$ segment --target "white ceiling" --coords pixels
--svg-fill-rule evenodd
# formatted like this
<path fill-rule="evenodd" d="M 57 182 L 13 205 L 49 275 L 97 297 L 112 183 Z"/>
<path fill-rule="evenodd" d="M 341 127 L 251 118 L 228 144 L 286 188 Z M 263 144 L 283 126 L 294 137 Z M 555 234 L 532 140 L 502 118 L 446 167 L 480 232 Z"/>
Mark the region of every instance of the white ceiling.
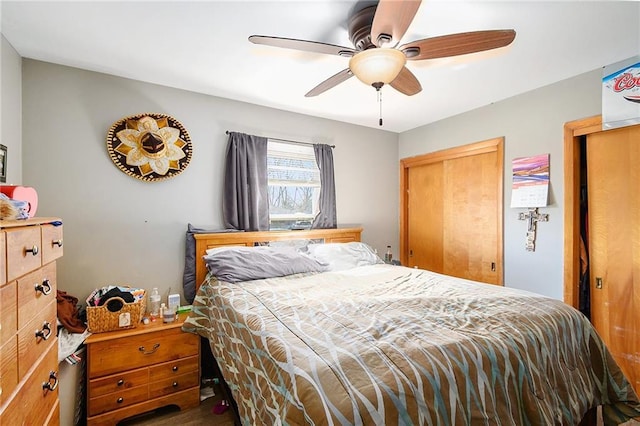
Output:
<path fill-rule="evenodd" d="M 1 0 L 1 32 L 21 56 L 271 107 L 377 128 L 379 110 L 375 90 L 353 78 L 312 99 L 303 95 L 322 81 L 348 66 L 348 58 L 255 45 L 246 39 L 253 34 L 310 40 L 352 47 L 347 34 L 347 20 L 351 13 L 364 4 L 353 0 L 243 1 L 104 1 L 41 2 Z M 439 60 L 408 62 L 408 67 L 422 84 L 423 91 L 410 98 L 387 86 L 382 89 L 383 130 L 401 132 L 479 107 L 637 55 L 640 51 L 640 3 L 635 1 L 568 1 L 552 2 L 530 1 L 424 1 L 401 43 L 427 37 L 467 31 L 514 28 L 517 34 L 513 45 L 492 51 Z"/>

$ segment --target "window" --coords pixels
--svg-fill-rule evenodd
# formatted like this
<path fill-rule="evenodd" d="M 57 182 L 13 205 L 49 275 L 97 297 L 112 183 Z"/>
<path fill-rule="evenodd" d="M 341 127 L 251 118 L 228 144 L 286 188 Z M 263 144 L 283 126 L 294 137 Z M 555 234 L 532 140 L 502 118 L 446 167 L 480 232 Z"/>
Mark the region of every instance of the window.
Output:
<path fill-rule="evenodd" d="M 278 142 L 269 139 L 267 153 L 268 191 L 269 203 L 270 229 L 304 229 L 309 228 L 319 210 L 320 174 L 316 161 L 313 146 Z"/>

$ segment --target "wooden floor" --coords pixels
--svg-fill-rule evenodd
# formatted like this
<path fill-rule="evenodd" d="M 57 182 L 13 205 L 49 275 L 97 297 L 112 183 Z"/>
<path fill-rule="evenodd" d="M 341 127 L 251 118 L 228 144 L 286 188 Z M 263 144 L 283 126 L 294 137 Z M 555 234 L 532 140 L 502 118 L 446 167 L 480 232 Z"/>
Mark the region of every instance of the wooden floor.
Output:
<path fill-rule="evenodd" d="M 222 400 L 222 392 L 219 385 L 214 385 L 213 389 L 216 395 L 203 400 L 198 407 L 182 411 L 175 407 L 165 407 L 152 412 L 133 417 L 119 423 L 118 426 L 173 426 L 177 425 L 182 426 L 198 426 L 202 425 L 225 426 L 234 426 L 234 417 L 230 408 L 224 414 L 216 414 L 212 411 L 216 404 Z M 631 420 L 620 426 L 639 426 L 640 422 Z M 596 426 L 602 426 L 603 424 L 600 414 L 598 416 Z"/>
<path fill-rule="evenodd" d="M 212 411 L 216 404 L 222 400 L 222 392 L 219 385 L 213 385 L 215 396 L 202 400 L 199 406 L 185 411 L 180 411 L 176 406 L 164 407 L 149 413 L 133 417 L 118 423 L 118 426 L 139 426 L 143 425 L 166 426 L 176 426 L 174 425 L 187 426 L 212 425 L 219 426 L 234 426 L 234 417 L 230 408 L 224 414 L 216 414 Z"/>

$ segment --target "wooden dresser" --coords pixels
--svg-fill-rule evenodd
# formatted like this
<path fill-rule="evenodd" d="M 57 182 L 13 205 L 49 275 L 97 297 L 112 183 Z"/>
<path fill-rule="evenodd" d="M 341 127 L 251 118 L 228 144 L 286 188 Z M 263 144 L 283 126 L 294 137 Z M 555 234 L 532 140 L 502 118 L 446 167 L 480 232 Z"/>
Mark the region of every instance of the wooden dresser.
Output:
<path fill-rule="evenodd" d="M 136 328 L 93 334 L 86 339 L 87 351 L 87 425 L 113 425 L 126 418 L 167 405 L 176 405 L 182 409 L 194 407 L 200 404 L 200 337 L 194 334 L 182 332 L 181 327 L 186 315 L 171 323 L 163 323 L 159 320 L 146 325 L 140 324 Z"/>
<path fill-rule="evenodd" d="M 58 376 L 58 358 L 56 289 L 56 259 L 63 255 L 63 228 L 59 218 L 31 218 L 18 221 L 0 221 L 0 425 L 59 425 Z"/>

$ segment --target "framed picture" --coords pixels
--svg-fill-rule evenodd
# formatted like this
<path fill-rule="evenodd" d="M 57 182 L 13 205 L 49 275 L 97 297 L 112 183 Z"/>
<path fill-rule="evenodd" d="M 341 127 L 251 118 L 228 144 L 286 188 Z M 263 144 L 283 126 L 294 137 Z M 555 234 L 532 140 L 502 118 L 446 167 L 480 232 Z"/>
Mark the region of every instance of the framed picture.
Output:
<path fill-rule="evenodd" d="M 6 183 L 6 179 L 7 159 L 7 147 L 4 145 L 0 144 L 0 183 Z"/>

